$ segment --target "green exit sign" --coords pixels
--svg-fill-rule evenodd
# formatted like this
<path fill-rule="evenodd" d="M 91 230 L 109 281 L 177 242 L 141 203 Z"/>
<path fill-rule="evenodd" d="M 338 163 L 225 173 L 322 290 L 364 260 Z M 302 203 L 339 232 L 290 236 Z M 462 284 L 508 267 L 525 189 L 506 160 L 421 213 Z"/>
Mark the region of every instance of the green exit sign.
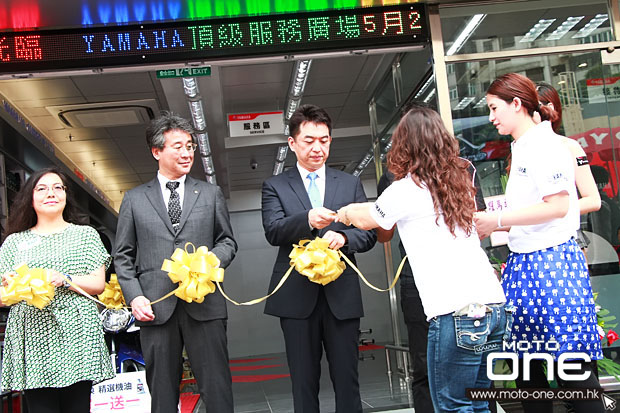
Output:
<path fill-rule="evenodd" d="M 205 67 L 200 67 L 180 68 L 164 70 L 157 70 L 157 78 L 177 78 L 184 77 L 207 76 L 211 76 L 211 69 L 210 65 Z"/>

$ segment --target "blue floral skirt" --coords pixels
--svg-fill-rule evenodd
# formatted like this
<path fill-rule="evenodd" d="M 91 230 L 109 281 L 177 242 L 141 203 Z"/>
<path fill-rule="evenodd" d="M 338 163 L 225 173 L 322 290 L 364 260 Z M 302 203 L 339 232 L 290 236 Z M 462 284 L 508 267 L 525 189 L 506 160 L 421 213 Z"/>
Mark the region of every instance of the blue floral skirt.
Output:
<path fill-rule="evenodd" d="M 593 360 L 602 359 L 601 343 L 597 330 L 597 319 L 588 270 L 584 255 L 573 239 L 563 244 L 530 253 L 510 253 L 502 278 L 502 283 L 508 303 L 516 307 L 511 336 L 512 341 L 506 345 L 518 352 L 521 357 L 523 353 L 550 353 L 556 358 L 561 354 L 567 352 L 587 353 Z"/>

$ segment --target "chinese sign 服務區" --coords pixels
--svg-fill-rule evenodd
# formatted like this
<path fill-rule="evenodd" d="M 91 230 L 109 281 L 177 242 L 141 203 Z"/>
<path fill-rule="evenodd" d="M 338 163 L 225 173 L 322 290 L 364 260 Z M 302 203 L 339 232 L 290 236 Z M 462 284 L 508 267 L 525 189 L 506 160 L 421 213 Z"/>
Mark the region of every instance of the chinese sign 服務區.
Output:
<path fill-rule="evenodd" d="M 283 111 L 275 111 L 273 112 L 237 114 L 228 114 L 228 120 L 230 137 L 237 137 L 259 135 L 266 135 L 283 134 L 284 130 Z"/>

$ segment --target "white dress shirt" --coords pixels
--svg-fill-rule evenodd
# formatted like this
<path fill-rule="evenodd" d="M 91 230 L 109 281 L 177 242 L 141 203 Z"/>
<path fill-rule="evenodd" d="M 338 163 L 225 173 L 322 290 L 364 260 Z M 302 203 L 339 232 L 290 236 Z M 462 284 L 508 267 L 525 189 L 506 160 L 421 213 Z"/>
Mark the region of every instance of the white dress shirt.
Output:
<path fill-rule="evenodd" d="M 168 208 L 169 200 L 171 195 L 171 191 L 166 187 L 166 183 L 172 181 L 179 182 L 179 187 L 175 190 L 179 194 L 179 198 L 181 209 L 183 208 L 184 192 L 184 187 L 185 183 L 186 175 L 184 175 L 180 178 L 176 180 L 171 180 L 163 176 L 158 170 L 157 176 L 163 196 L 164 203 L 167 210 Z"/>

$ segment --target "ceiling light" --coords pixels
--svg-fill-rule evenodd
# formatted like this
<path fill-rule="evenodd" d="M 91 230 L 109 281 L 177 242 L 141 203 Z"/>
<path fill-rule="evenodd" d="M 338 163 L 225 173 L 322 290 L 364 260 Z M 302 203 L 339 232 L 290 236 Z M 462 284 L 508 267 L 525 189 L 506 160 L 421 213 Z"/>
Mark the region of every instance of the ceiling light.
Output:
<path fill-rule="evenodd" d="M 283 172 L 284 167 L 284 163 L 286 159 L 288 152 L 288 147 L 287 145 L 283 145 L 278 147 L 278 149 L 276 157 L 276 161 L 274 166 L 273 175 L 278 175 Z"/>
<path fill-rule="evenodd" d="M 453 110 L 461 110 L 465 108 L 471 103 L 475 100 L 475 97 L 464 97 L 457 105 Z"/>
<path fill-rule="evenodd" d="M 559 40 L 584 18 L 584 16 L 578 16 L 574 17 L 569 17 L 546 38 L 547 41 L 555 40 Z"/>
<path fill-rule="evenodd" d="M 367 152 L 362 160 L 361 160 L 352 174 L 355 176 L 360 176 L 363 171 L 370 163 L 374 158 L 374 153 L 372 148 L 370 148 L 368 152 Z"/>
<path fill-rule="evenodd" d="M 423 102 L 426 103 L 428 103 L 434 96 L 436 91 L 437 90 L 433 89 L 431 91 L 426 97 Z"/>
<path fill-rule="evenodd" d="M 525 35 L 519 42 L 532 42 L 536 40 L 556 19 L 540 19 Z"/>
<path fill-rule="evenodd" d="M 608 19 L 608 14 L 598 14 L 591 20 L 582 28 L 574 35 L 573 34 L 572 38 L 583 38 L 588 36 L 596 29 Z"/>
<path fill-rule="evenodd" d="M 189 106 L 195 130 L 194 136 L 198 144 L 199 151 L 205 174 L 205 179 L 210 183 L 216 185 L 215 171 L 208 137 L 206 121 L 202 103 L 202 97 L 200 96 L 197 82 L 195 78 L 183 77 L 183 87 Z"/>
<path fill-rule="evenodd" d="M 207 175 L 211 175 L 214 173 L 214 169 L 211 157 L 203 157 L 202 159 L 205 172 Z"/>
<path fill-rule="evenodd" d="M 206 157 L 201 157 L 204 171 L 205 171 L 205 176 L 207 181 L 212 184 L 217 184 L 215 174 L 215 172 L 211 156 L 204 156 Z"/>
<path fill-rule="evenodd" d="M 205 132 L 201 132 L 195 134 L 196 139 L 199 146 L 200 154 L 202 156 L 207 156 L 211 155 L 211 151 L 207 133 Z"/>
<path fill-rule="evenodd" d="M 193 122 L 194 120 L 194 126 L 197 131 L 204 131 L 206 128 L 206 122 L 202 105 L 202 99 L 197 101 L 189 101 L 190 113 L 191 111 Z"/>
<path fill-rule="evenodd" d="M 414 97 L 416 99 L 420 98 L 426 91 L 431 84 L 435 79 L 434 75 L 433 73 L 430 77 L 424 84 L 416 94 Z"/>
<path fill-rule="evenodd" d="M 580 64 L 579 63 L 578 67 L 583 68 L 583 67 L 587 67 L 589 65 L 585 62 L 584 62 Z"/>
<path fill-rule="evenodd" d="M 385 146 L 382 150 L 380 156 L 382 161 L 385 160 L 387 154 L 390 150 L 393 142 L 390 137 L 390 140 Z"/>
<path fill-rule="evenodd" d="M 276 159 L 281 162 L 283 162 L 286 158 L 288 151 L 288 147 L 287 145 L 283 145 L 278 148 L 278 151 Z"/>
<path fill-rule="evenodd" d="M 198 85 L 196 79 L 193 77 L 183 77 L 182 80 L 185 94 L 190 98 L 195 98 L 198 94 L 199 93 L 198 89 Z"/>
<path fill-rule="evenodd" d="M 308 75 L 312 60 L 301 60 L 296 62 L 295 67 L 295 72 L 293 81 L 291 85 L 290 94 L 291 97 L 301 97 L 304 91 Z"/>
<path fill-rule="evenodd" d="M 284 135 L 289 136 L 290 132 L 289 125 L 289 121 L 291 117 L 300 104 L 304 92 L 312 61 L 311 59 L 309 60 L 298 60 L 295 64 L 295 68 L 287 99 L 285 115 Z M 279 175 L 283 170 L 284 164 L 288 151 L 288 146 L 283 145 L 278 148 L 276 159 L 273 170 L 273 175 Z"/>
<path fill-rule="evenodd" d="M 469 21 L 463 31 L 459 34 L 454 42 L 451 46 L 446 53 L 447 57 L 453 55 L 461 49 L 464 44 L 486 16 L 486 14 L 475 14 Z"/>
<path fill-rule="evenodd" d="M 478 101 L 474 107 L 475 108 L 479 108 L 485 106 L 486 106 L 486 96 L 484 96 Z"/>
<path fill-rule="evenodd" d="M 288 121 L 299 105 L 300 103 L 300 99 L 289 99 L 286 114 L 286 120 Z"/>

